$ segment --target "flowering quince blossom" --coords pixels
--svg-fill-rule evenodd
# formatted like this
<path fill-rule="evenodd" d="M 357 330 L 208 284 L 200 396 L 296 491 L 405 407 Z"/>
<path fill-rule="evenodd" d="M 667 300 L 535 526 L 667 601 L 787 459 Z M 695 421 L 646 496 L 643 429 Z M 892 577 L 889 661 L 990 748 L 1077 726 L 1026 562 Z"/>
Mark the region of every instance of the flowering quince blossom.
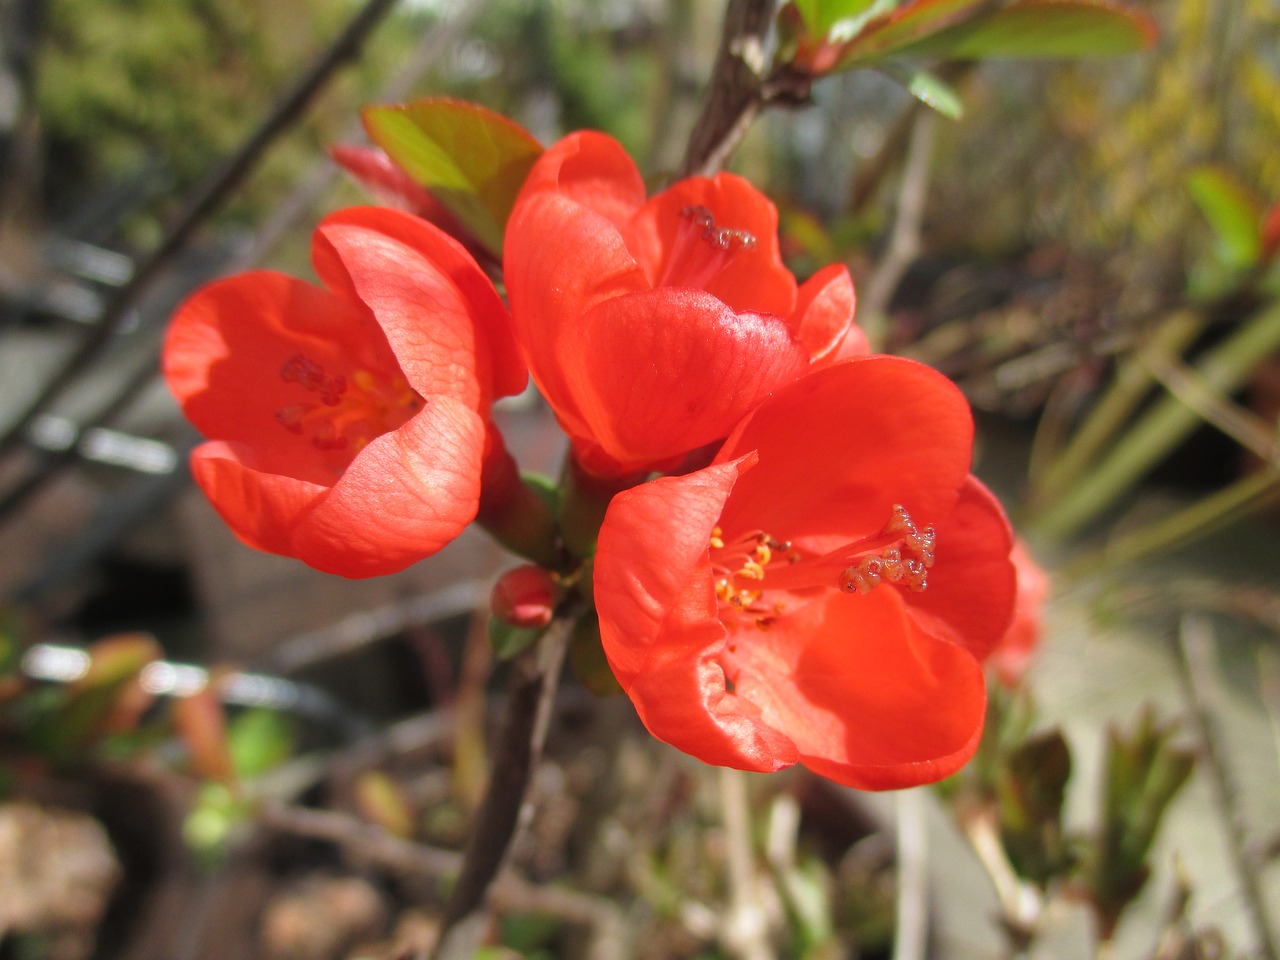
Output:
<path fill-rule="evenodd" d="M 508 313 L 490 281 L 459 244 L 419 217 L 371 206 L 341 211 L 322 221 L 313 238 L 312 257 L 323 288 L 275 272 L 255 271 L 218 281 L 199 290 L 178 309 L 167 335 L 163 359 L 164 375 L 188 418 L 210 440 L 193 451 L 191 463 L 194 478 L 237 536 L 258 549 L 295 557 L 321 570 L 354 578 L 394 572 L 442 548 L 476 517 L 485 468 L 510 460 L 488 418 L 493 398 L 523 390 L 528 376 L 511 338 Z"/>
<path fill-rule="evenodd" d="M 1011 556 L 1017 575 L 1017 591 L 1012 622 L 989 659 L 1000 682 L 1009 687 L 1017 686 L 1031 664 L 1044 632 L 1043 607 L 1050 589 L 1049 577 L 1038 564 L 1021 539 L 1015 541 Z"/>
<path fill-rule="evenodd" d="M 799 762 L 827 778 L 859 788 L 887 790 L 936 780 L 960 768 L 977 746 L 983 722 L 986 692 L 980 662 L 997 644 L 1009 623 L 1015 591 L 1010 528 L 996 500 L 969 474 L 973 425 L 964 397 L 943 375 L 909 360 L 879 356 L 832 365 L 781 388 L 737 425 L 709 466 L 686 475 L 662 477 L 614 496 L 600 531 L 593 586 L 603 644 L 612 669 L 652 734 L 707 762 L 755 771 L 775 770 Z"/>
<path fill-rule="evenodd" d="M 853 326 L 854 294 L 848 271 L 841 264 L 825 268 L 800 287 L 779 258 L 776 208 L 746 180 L 728 173 L 682 180 L 648 200 L 638 168 L 615 140 L 593 131 L 568 135 L 538 158 L 518 197 L 505 236 L 504 271 L 514 324 L 533 377 L 572 440 L 576 461 L 592 475 L 618 477 L 679 466 L 686 454 L 722 440 L 742 417 L 780 386 L 818 365 L 867 352 L 865 337 Z"/>

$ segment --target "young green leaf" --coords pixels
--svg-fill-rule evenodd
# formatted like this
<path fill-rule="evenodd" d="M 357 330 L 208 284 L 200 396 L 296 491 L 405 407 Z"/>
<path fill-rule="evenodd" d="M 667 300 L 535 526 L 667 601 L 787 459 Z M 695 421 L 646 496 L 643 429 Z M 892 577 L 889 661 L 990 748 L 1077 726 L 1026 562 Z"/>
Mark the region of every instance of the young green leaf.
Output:
<path fill-rule="evenodd" d="M 1220 167 L 1206 165 L 1195 169 L 1187 176 L 1187 186 L 1191 196 L 1205 217 L 1216 235 L 1219 257 L 1229 268 L 1246 269 L 1254 265 L 1260 258 L 1263 243 L 1261 206 L 1246 187 L 1228 171 Z"/>
<path fill-rule="evenodd" d="M 800 13 L 806 29 L 811 37 L 822 39 L 827 37 L 836 25 L 854 21 L 866 15 L 873 7 L 885 5 L 884 0 L 795 0 L 795 6 Z M 896 4 L 888 3 L 890 8 Z"/>
<path fill-rule="evenodd" d="M 400 106 L 367 107 L 362 116 L 370 138 L 416 181 L 426 188 L 492 252 L 501 253 L 506 221 L 525 178 L 542 149 L 530 133 L 503 116 L 473 104 L 446 98 L 425 98 Z"/>

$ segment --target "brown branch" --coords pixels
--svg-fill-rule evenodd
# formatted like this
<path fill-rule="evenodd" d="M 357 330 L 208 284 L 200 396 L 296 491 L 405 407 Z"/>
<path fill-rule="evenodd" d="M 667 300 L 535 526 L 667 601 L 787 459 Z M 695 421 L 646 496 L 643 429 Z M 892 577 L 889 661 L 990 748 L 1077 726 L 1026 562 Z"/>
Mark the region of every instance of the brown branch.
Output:
<path fill-rule="evenodd" d="M 682 167 L 682 176 L 700 175 L 710 176 L 720 169 L 766 100 L 765 61 L 765 46 L 774 18 L 777 0 L 729 0 L 725 14 L 721 44 L 714 66 L 704 107 L 692 132 Z"/>
<path fill-rule="evenodd" d="M 157 248 L 139 264 L 131 279 L 114 293 L 96 324 L 0 438 L 0 456 L 10 453 L 22 440 L 33 419 L 58 398 L 109 342 L 131 309 L 156 276 L 183 249 L 192 235 L 221 205 L 257 163 L 268 147 L 299 120 L 306 108 L 344 62 L 355 58 L 368 35 L 397 0 L 367 0 L 335 41 L 317 59 L 239 149 L 203 180 Z"/>
<path fill-rule="evenodd" d="M 464 857 L 462 870 L 446 909 L 440 939 L 432 955 L 433 960 L 470 960 L 481 943 L 489 922 L 488 903 L 492 886 L 507 859 L 515 839 L 533 815 L 527 792 L 540 759 L 563 661 L 575 618 L 567 613 L 556 619 L 541 640 L 513 664 L 502 728 L 494 748 L 491 774 Z"/>
<path fill-rule="evenodd" d="M 338 846 L 352 863 L 371 864 L 395 874 L 433 879 L 458 874 L 462 857 L 455 852 L 401 839 L 378 826 L 364 822 L 343 813 L 295 806 L 267 805 L 259 811 L 257 819 L 260 824 L 275 831 L 309 839 L 322 840 Z"/>

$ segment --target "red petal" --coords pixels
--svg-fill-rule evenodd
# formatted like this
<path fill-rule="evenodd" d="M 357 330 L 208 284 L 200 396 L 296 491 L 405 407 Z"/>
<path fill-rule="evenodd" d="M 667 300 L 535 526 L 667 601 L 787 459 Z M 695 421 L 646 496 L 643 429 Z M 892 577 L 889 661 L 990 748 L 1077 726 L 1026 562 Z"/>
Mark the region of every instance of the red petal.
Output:
<path fill-rule="evenodd" d="M 759 704 L 763 722 L 788 734 L 795 743 L 802 763 L 818 774 L 860 789 L 892 789 L 936 781 L 955 771 L 974 753 L 983 726 L 985 690 L 981 668 L 975 658 L 961 648 L 922 631 L 905 613 L 900 593 L 878 589 L 865 597 L 832 593 L 780 619 L 772 630 L 745 627 L 734 632 L 726 665 L 738 695 Z"/>
<path fill-rule="evenodd" d="M 528 381 L 506 310 L 490 281 L 461 245 L 428 222 L 399 211 L 373 207 L 342 210 L 323 221 L 314 234 L 313 259 L 320 278 L 332 289 L 349 291 L 352 297 L 368 306 L 385 332 L 410 384 L 421 394 L 445 393 L 477 407 L 495 397 L 522 391 Z"/>
<path fill-rule="evenodd" d="M 938 535 L 935 565 L 929 571 L 927 589 L 909 597 L 910 611 L 926 628 L 965 646 L 977 659 L 984 659 L 1000 642 L 1011 622 L 1017 588 L 1016 572 L 1010 555 L 1013 541 L 1011 528 L 997 499 L 977 480 L 970 476 L 953 511 L 933 521 Z"/>
<path fill-rule="evenodd" d="M 812 276 L 799 289 L 793 323 L 796 334 L 809 350 L 811 362 L 832 361 L 838 351 L 842 360 L 868 353 L 869 349 L 865 336 L 853 323 L 856 301 L 854 287 L 847 268 L 842 264 L 831 264 Z"/>
<path fill-rule="evenodd" d="M 485 425 L 479 414 L 449 397 L 431 397 L 419 414 L 398 430 L 375 438 L 358 456 L 325 498 L 307 516 L 295 535 L 294 555 L 317 568 L 348 577 L 366 577 L 395 572 L 439 550 L 460 534 L 477 514 Z"/>
<path fill-rule="evenodd" d="M 603 301 L 563 332 L 564 380 L 596 443 L 626 470 L 636 470 L 675 457 L 727 435 L 736 423 L 779 385 L 795 378 L 808 366 L 804 349 L 793 339 L 786 323 L 778 317 L 735 313 L 711 295 L 698 291 L 661 288 Z"/>
<path fill-rule="evenodd" d="M 399 430 L 377 437 L 355 457 L 347 471 L 332 488 L 264 470 L 256 450 L 219 442 L 202 445 L 193 453 L 192 469 L 197 482 L 234 532 L 246 543 L 261 550 L 295 557 L 322 571 L 349 577 L 369 577 L 395 572 L 441 549 L 474 518 L 478 504 L 480 459 L 484 441 L 484 423 L 474 411 L 447 397 L 437 397 Z"/>
<path fill-rule="evenodd" d="M 260 459 L 259 468 L 329 485 L 350 460 L 350 452 L 320 452 L 304 437 L 288 432 L 279 422 L 275 414 L 308 398 L 305 392 L 282 376 L 282 367 L 300 352 L 330 375 L 350 378 L 361 368 L 391 379 L 400 371 L 382 332 L 366 311 L 337 295 L 279 273 L 256 270 L 204 286 L 180 306 L 168 330 L 163 353 L 164 377 L 194 426 L 207 436 L 252 447 Z"/>
<path fill-rule="evenodd" d="M 327 486 L 263 470 L 256 465 L 253 451 L 241 445 L 215 441 L 198 446 L 191 454 L 191 468 L 194 479 L 234 533 L 249 546 L 271 553 L 292 555 L 293 532 L 306 514 L 329 490 Z"/>
<path fill-rule="evenodd" d="M 933 523 L 950 512 L 967 477 L 973 437 L 972 421 L 965 398 L 949 380 L 927 366 L 900 358 L 878 356 L 836 364 L 813 372 L 779 390 L 734 431 L 715 460 L 719 462 L 758 450 L 761 464 L 735 490 L 720 523 L 727 533 L 763 529 L 775 537 L 793 540 L 808 538 L 808 549 L 827 550 L 877 532 L 889 518 L 894 504 L 902 504 L 919 524 Z"/>
<path fill-rule="evenodd" d="M 738 251 L 705 289 L 738 311 L 750 311 L 790 317 L 796 305 L 795 279 L 782 263 L 777 240 L 777 211 L 773 204 L 745 179 L 724 172 L 713 178 L 685 178 L 654 197 L 637 212 L 627 237 L 651 284 L 656 285 L 666 272 L 670 256 L 687 255 L 687 247 L 678 238 L 698 229 L 682 211 L 693 206 L 704 206 L 713 216 L 716 227 L 747 231 L 756 240 L 752 249 Z"/>
<path fill-rule="evenodd" d="M 631 158 L 616 141 L 604 134 L 592 131 L 583 131 L 568 135 L 541 155 L 527 177 L 517 202 L 517 208 L 522 200 L 542 191 L 550 191 L 605 218 L 616 226 L 626 223 L 645 200 L 646 194 L 643 179 Z"/>
<path fill-rule="evenodd" d="M 735 461 L 683 477 L 662 479 L 622 492 L 613 499 L 601 529 L 594 571 L 594 589 L 604 649 L 617 679 L 631 697 L 642 720 L 655 736 L 707 762 L 755 770 L 772 770 L 795 762 L 795 750 L 787 738 L 759 721 L 758 709 L 726 690 L 723 672 L 717 663 L 726 634 L 717 616 L 708 555 L 709 538 L 725 499 L 745 464 Z"/>
<path fill-rule="evenodd" d="M 577 403 L 565 381 L 566 373 L 579 361 L 566 355 L 563 346 L 566 332 L 577 326 L 585 312 L 601 301 L 648 288 L 646 280 L 611 221 L 566 197 L 543 191 L 517 203 L 506 234 L 504 272 L 514 323 L 534 379 L 572 438 L 590 436 Z"/>

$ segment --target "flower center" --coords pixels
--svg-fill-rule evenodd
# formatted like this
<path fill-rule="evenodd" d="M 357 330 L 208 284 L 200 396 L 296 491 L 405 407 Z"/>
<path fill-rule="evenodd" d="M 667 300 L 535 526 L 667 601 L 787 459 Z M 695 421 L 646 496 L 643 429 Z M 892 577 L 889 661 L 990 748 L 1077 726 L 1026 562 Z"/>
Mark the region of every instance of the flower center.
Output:
<path fill-rule="evenodd" d="M 314 447 L 324 451 L 350 451 L 353 455 L 378 436 L 396 429 L 408 420 L 424 404 L 422 399 L 400 375 L 391 380 L 380 379 L 364 369 L 355 371 L 349 381 L 343 374 L 331 374 L 322 366 L 301 353 L 296 353 L 282 366 L 280 376 L 287 383 L 297 383 L 316 399 L 278 409 L 275 418 L 288 432 L 307 436 Z"/>
<path fill-rule="evenodd" d="M 757 242 L 754 235 L 744 230 L 716 226 L 713 213 L 703 205 L 691 205 L 680 210 L 680 220 L 673 245 L 668 252 L 662 273 L 656 285 L 704 289 L 741 253 L 753 250 Z"/>
<path fill-rule="evenodd" d="M 919 593 L 927 588 L 928 571 L 934 563 L 937 536 L 933 526 L 918 527 L 902 505 L 895 505 L 890 519 L 877 534 L 847 543 L 825 554 L 805 556 L 791 544 L 758 529 L 727 541 L 720 527 L 714 527 L 710 541 L 715 589 L 722 614 L 732 614 L 749 620 L 767 630 L 786 609 L 786 595 L 838 587 L 846 593 L 866 594 L 884 581 Z"/>

